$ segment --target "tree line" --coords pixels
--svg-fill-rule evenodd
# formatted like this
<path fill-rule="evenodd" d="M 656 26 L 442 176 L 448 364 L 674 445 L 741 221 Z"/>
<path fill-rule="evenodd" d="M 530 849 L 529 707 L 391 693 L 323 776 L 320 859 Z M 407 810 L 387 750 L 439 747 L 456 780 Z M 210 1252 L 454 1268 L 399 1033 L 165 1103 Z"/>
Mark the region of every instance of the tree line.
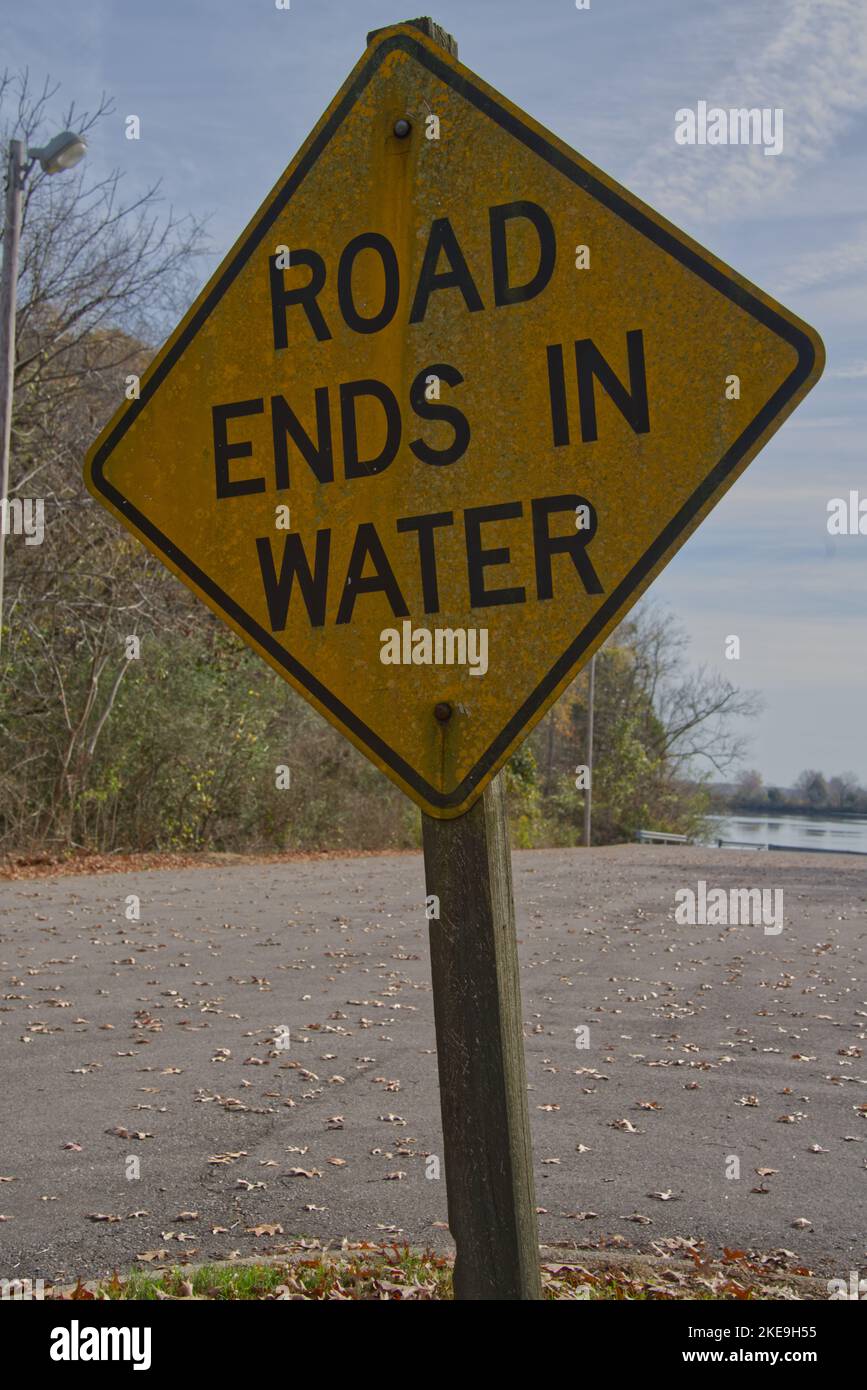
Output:
<path fill-rule="evenodd" d="M 765 785 L 761 776 L 755 769 L 748 769 L 740 775 L 731 792 L 723 799 L 726 806 L 733 810 L 763 812 L 775 811 L 805 814 L 822 812 L 828 814 L 867 814 L 867 788 L 860 784 L 857 773 L 845 772 L 826 777 L 819 769 L 806 769 L 799 774 L 792 788 L 784 788 L 774 785 Z"/>

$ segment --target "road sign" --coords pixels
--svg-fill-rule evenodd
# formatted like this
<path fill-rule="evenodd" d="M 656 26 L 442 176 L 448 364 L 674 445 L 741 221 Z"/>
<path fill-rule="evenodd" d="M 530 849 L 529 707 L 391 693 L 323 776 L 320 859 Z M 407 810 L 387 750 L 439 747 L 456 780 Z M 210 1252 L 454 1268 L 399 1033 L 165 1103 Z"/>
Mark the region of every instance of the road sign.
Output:
<path fill-rule="evenodd" d="M 818 378 L 824 358 L 815 332 L 525 115 L 411 25 L 379 32 L 325 114 L 214 276 L 88 456 L 87 481 L 92 492 L 250 645 L 433 817 L 460 815 Z"/>

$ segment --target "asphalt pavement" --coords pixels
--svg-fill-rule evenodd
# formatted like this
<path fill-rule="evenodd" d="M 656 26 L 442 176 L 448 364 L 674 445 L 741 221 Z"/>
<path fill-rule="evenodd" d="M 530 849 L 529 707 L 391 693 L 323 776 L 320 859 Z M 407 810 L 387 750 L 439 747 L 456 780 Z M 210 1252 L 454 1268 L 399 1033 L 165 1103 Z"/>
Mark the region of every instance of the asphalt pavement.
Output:
<path fill-rule="evenodd" d="M 0 884 L 0 1276 L 67 1278 L 164 1260 L 206 1260 L 278 1250 L 291 1239 L 394 1241 L 449 1248 L 422 860 L 417 853 L 6 881 Z M 867 863 L 844 856 L 625 846 L 612 849 L 517 852 L 513 857 L 540 1236 L 543 1242 L 668 1252 L 701 1240 L 710 1249 L 792 1250 L 815 1271 L 843 1277 L 867 1264 Z M 680 925 L 675 919 L 676 891 L 709 887 L 783 889 L 784 930 L 768 936 L 760 925 Z"/>

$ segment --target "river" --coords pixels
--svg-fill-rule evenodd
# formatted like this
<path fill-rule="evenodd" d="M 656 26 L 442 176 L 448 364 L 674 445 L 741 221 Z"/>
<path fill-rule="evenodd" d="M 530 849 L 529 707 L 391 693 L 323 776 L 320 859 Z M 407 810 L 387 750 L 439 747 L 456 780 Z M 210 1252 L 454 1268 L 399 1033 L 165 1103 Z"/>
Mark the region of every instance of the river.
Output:
<path fill-rule="evenodd" d="M 729 816 L 709 817 L 708 843 L 715 843 L 717 839 L 740 841 L 749 844 L 783 846 L 794 849 L 849 850 L 867 854 L 867 818 L 863 817 L 840 819 L 785 815 L 766 815 L 733 814 Z"/>

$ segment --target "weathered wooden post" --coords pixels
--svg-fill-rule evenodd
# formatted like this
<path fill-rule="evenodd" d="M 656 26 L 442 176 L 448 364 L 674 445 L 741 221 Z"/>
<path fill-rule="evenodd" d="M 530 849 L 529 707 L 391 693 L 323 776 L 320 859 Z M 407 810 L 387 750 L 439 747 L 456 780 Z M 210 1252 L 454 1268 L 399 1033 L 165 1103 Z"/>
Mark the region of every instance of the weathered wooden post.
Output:
<path fill-rule="evenodd" d="M 542 1298 L 524 1053 L 519 971 L 503 773 L 496 775 L 474 806 L 458 819 L 440 821 L 422 812 L 426 891 L 438 899 L 440 915 L 429 926 L 449 1224 L 457 1249 L 454 1278 L 455 1296 L 460 1299 L 534 1300 Z M 457 41 L 429 17 L 406 21 L 457 57 Z M 451 710 L 446 704 L 435 708 L 444 739 L 448 741 Z"/>
<path fill-rule="evenodd" d="M 455 1297 L 462 1299 L 532 1300 L 541 1298 L 538 1240 L 526 1084 L 516 932 L 503 773 L 499 773 L 467 814 L 452 820 L 439 820 L 422 813 L 427 893 L 438 897 L 440 917 L 429 924 L 449 1225 L 457 1247 L 454 1280 Z"/>

